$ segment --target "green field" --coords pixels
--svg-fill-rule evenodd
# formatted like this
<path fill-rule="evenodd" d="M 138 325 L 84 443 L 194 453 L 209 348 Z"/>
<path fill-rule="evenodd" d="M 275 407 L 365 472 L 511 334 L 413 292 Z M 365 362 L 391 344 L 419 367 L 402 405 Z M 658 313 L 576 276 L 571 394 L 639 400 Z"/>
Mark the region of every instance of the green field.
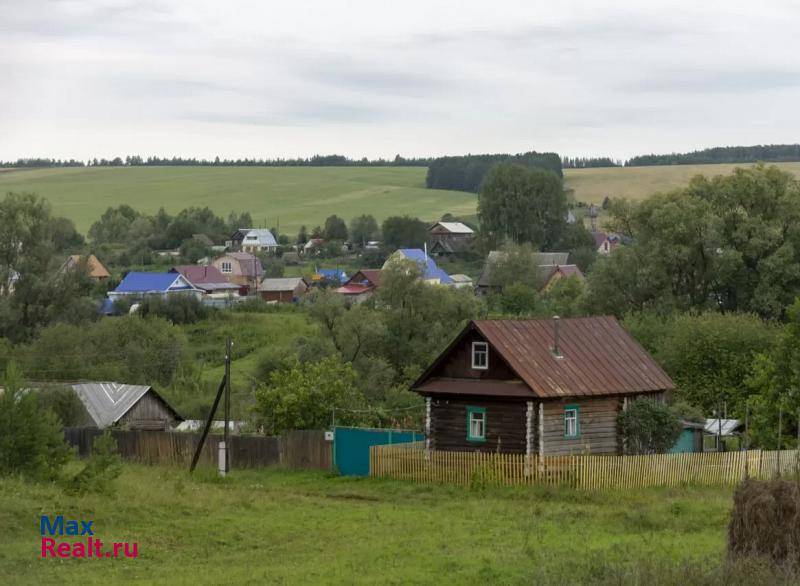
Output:
<path fill-rule="evenodd" d="M 567 186 L 575 190 L 575 200 L 589 203 L 601 203 L 606 196 L 640 199 L 657 192 L 669 191 L 686 185 L 693 176 L 700 174 L 710 176 L 728 174 L 736 167 L 746 167 L 750 165 L 716 164 L 712 165 L 686 165 L 579 169 L 566 169 L 564 173 Z M 800 161 L 790 163 L 773 163 L 781 168 L 800 176 Z"/>
<path fill-rule="evenodd" d="M 426 168 L 416 167 L 378 167 L 370 168 L 348 167 L 127 167 L 123 168 L 79 168 L 14 170 L 0 173 L 0 193 L 11 191 L 34 192 L 48 199 L 56 213 L 71 218 L 84 234 L 108 207 L 127 204 L 142 212 L 153 213 L 163 206 L 170 214 L 191 206 L 207 206 L 225 217 L 232 210 L 251 213 L 256 225 L 279 226 L 282 233 L 295 234 L 302 224 L 310 228 L 323 224 L 327 216 L 335 213 L 346 220 L 363 213 L 373 214 L 379 222 L 387 216 L 409 214 L 425 220 L 437 220 L 445 213 L 460 215 L 474 214 L 477 200 L 474 193 L 425 189 Z"/>
<path fill-rule="evenodd" d="M 741 580 L 722 576 L 726 528 L 731 502 L 731 490 L 703 488 L 653 489 L 591 495 L 564 489 L 473 489 L 423 485 L 371 479 L 347 479 L 323 473 L 293 473 L 279 470 L 237 471 L 223 483 L 207 470 L 193 478 L 175 468 L 126 465 L 115 495 L 68 496 L 52 485 L 30 485 L 14 479 L 0 480 L 0 582 L 11 584 L 642 584 L 763 584 L 751 575 Z M 42 514 L 94 521 L 95 535 L 104 541 L 138 542 L 138 559 L 40 559 L 39 519 Z"/>
<path fill-rule="evenodd" d="M 172 214 L 188 206 L 207 206 L 225 217 L 231 211 L 249 211 L 257 225 L 278 226 L 283 233 L 294 234 L 303 223 L 309 228 L 322 224 L 327 216 L 335 213 L 347 220 L 362 213 L 372 213 L 379 221 L 390 215 L 407 214 L 434 221 L 447 212 L 461 217 L 475 214 L 477 198 L 473 193 L 425 189 L 425 168 L 417 167 L 136 167 L 115 168 L 82 168 L 6 170 L 0 173 L 0 193 L 11 191 L 35 192 L 49 199 L 56 213 L 72 219 L 84 234 L 108 207 L 126 203 L 143 212 L 153 213 L 162 207 Z M 566 185 L 575 190 L 575 200 L 599 203 L 608 195 L 640 199 L 653 193 L 682 187 L 696 174 L 714 175 L 729 173 L 736 165 L 689 165 L 565 170 Z M 800 174 L 800 163 L 778 163 L 780 167 Z"/>

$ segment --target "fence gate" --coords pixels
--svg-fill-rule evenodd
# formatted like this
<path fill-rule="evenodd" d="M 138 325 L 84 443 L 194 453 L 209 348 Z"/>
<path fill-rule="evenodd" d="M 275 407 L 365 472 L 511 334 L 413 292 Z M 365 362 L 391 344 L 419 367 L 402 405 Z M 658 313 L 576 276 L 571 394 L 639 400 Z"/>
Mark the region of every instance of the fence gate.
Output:
<path fill-rule="evenodd" d="M 424 434 L 420 432 L 401 430 L 342 427 L 336 427 L 334 437 L 334 466 L 342 475 L 351 476 L 368 476 L 370 472 L 369 466 L 370 460 L 370 446 L 395 444 L 412 442 L 424 440 Z"/>

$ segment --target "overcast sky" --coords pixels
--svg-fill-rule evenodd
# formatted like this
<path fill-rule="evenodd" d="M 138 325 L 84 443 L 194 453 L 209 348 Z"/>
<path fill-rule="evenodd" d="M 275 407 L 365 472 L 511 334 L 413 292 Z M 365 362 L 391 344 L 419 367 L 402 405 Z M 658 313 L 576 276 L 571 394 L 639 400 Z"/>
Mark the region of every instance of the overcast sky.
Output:
<path fill-rule="evenodd" d="M 374 157 L 417 156 L 487 152 L 556 151 L 563 155 L 627 157 L 641 153 L 681 151 L 720 145 L 800 142 L 800 4 L 796 0 L 748 1 L 525 1 L 419 0 L 393 1 L 143 0 L 0 0 L 0 159 L 38 156 L 87 158 L 131 154 L 211 157 L 291 157 L 327 153 Z"/>

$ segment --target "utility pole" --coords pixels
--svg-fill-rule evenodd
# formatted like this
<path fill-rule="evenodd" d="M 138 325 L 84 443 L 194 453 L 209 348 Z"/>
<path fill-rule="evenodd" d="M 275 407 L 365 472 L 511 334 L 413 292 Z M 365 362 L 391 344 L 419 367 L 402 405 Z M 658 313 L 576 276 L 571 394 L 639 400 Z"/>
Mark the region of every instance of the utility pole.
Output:
<path fill-rule="evenodd" d="M 227 475 L 230 469 L 229 446 L 229 431 L 230 409 L 230 368 L 231 362 L 232 340 L 230 336 L 226 339 L 225 372 L 225 386 L 224 409 L 224 433 L 223 437 L 224 449 L 224 468 L 223 475 Z"/>

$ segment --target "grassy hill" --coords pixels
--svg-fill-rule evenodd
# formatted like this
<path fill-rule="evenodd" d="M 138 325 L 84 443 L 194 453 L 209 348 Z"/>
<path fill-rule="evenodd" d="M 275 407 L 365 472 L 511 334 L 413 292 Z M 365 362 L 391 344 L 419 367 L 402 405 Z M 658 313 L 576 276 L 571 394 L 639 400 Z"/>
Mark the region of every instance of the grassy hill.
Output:
<path fill-rule="evenodd" d="M 736 167 L 745 167 L 749 165 L 719 164 L 711 165 L 681 165 L 665 166 L 569 169 L 564 171 L 567 186 L 574 189 L 576 200 L 591 203 L 601 203 L 605 196 L 618 196 L 633 199 L 641 199 L 655 192 L 668 191 L 686 185 L 693 176 L 700 174 L 710 176 L 728 174 Z M 800 162 L 773 163 L 783 169 L 800 175 Z"/>
<path fill-rule="evenodd" d="M 123 168 L 80 168 L 15 170 L 0 172 L 0 193 L 11 191 L 35 192 L 50 201 L 56 213 L 71 218 L 84 233 L 107 207 L 128 204 L 143 212 L 154 213 L 161 207 L 172 213 L 190 206 L 207 206 L 225 217 L 232 210 L 250 212 L 256 224 L 279 225 L 282 233 L 295 234 L 303 223 L 310 229 L 323 223 L 326 217 L 334 213 L 347 220 L 362 213 L 372 213 L 379 222 L 387 216 L 407 214 L 434 221 L 447 212 L 457 215 L 474 214 L 477 199 L 474 193 L 425 189 L 426 169 L 421 167 L 315 167 L 127 167 Z"/>
<path fill-rule="evenodd" d="M 162 206 L 171 214 L 190 206 L 208 206 L 223 216 L 233 210 L 250 212 L 258 225 L 279 226 L 282 232 L 294 235 L 303 223 L 309 228 L 322 224 L 327 216 L 335 213 L 347 220 L 361 213 L 371 213 L 380 221 L 389 215 L 408 214 L 433 221 L 448 212 L 462 217 L 475 215 L 477 198 L 473 193 L 425 189 L 425 167 L 136 167 L 116 168 L 83 168 L 0 170 L 0 194 L 10 191 L 36 192 L 50 200 L 56 213 L 71 218 L 83 233 L 109 207 L 125 203 L 151 214 Z M 566 185 L 574 189 L 577 201 L 600 203 L 606 195 L 640 199 L 653 193 L 682 187 L 696 174 L 714 175 L 730 173 L 736 164 L 580 169 L 565 169 Z M 780 167 L 800 175 L 800 163 L 776 163 Z"/>

